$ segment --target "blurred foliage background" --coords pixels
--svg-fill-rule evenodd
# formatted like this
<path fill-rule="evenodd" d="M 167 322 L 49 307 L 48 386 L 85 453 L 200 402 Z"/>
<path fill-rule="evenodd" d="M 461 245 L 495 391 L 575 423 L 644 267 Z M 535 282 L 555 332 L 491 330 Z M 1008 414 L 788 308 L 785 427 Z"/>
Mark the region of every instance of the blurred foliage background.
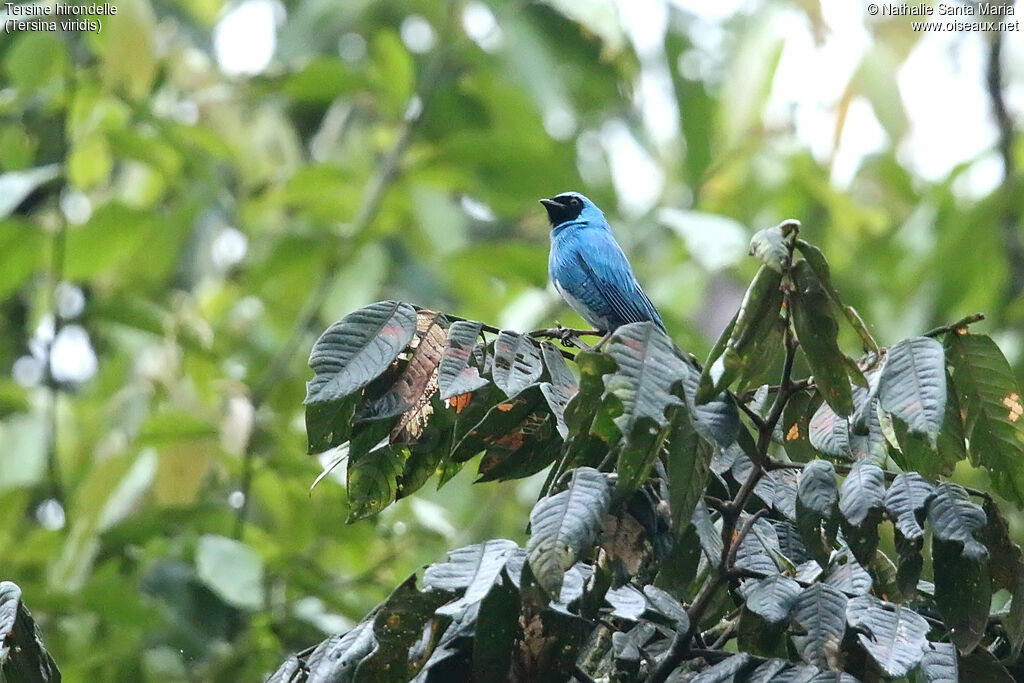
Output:
<path fill-rule="evenodd" d="M 0 38 L 0 576 L 19 583 L 67 680 L 257 680 L 291 652 L 347 628 L 407 575 L 451 548 L 499 535 L 524 541 L 524 521 L 540 482 L 472 487 L 471 467 L 440 491 L 423 491 L 373 519 L 345 526 L 345 497 L 336 472 L 309 491 L 321 466 L 304 452 L 302 409 L 308 348 L 326 325 L 371 300 L 397 298 L 515 329 L 581 324 L 546 283 L 547 224 L 536 200 L 570 188 L 584 191 L 602 206 L 677 342 L 701 358 L 729 318 L 756 264 L 743 258 L 751 232 L 794 216 L 830 259 L 838 286 L 884 344 L 982 310 L 990 317 L 977 329 L 992 333 L 1024 379 L 1024 244 L 1021 139 L 1013 124 L 1024 107 L 1024 51 L 1019 34 L 914 33 L 908 17 L 868 17 L 860 3 L 749 0 L 709 5 L 681 0 L 502 2 L 271 0 L 119 0 L 99 33 L 23 32 Z M 983 474 L 962 471 L 964 480 L 984 487 Z"/>

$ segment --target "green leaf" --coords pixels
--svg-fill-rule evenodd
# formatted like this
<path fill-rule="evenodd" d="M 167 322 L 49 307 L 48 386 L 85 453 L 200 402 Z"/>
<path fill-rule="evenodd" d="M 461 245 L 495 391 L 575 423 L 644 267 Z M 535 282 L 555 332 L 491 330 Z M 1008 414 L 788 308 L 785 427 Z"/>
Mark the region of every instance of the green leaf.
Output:
<path fill-rule="evenodd" d="M 534 384 L 543 374 L 543 366 L 539 352 L 535 344 L 528 336 L 503 330 L 495 341 L 492 376 L 496 385 L 510 397 L 517 394 L 528 386 Z"/>
<path fill-rule="evenodd" d="M 969 441 L 972 462 L 986 467 L 997 492 L 1019 505 L 1024 505 L 1024 404 L 1011 368 L 999 348 L 988 336 L 965 334 L 947 334 L 948 359 L 952 366 L 953 382 L 959 394 L 960 407 L 965 412 L 965 431 Z"/>
<path fill-rule="evenodd" d="M 870 463 L 862 462 L 854 465 L 841 486 L 840 491 L 839 509 L 845 519 L 853 526 L 859 526 L 865 523 L 870 514 L 881 511 L 884 507 L 885 489 L 885 479 L 883 470 L 876 465 Z"/>
<path fill-rule="evenodd" d="M 782 273 L 789 261 L 790 256 L 789 247 L 786 242 L 787 233 L 783 231 L 786 226 L 791 232 L 794 221 L 787 221 L 780 225 L 760 230 L 753 235 L 750 242 L 749 254 L 764 262 L 766 266 L 777 272 Z"/>
<path fill-rule="evenodd" d="M 653 585 L 645 585 L 642 591 L 647 600 L 649 609 L 667 618 L 674 629 L 678 632 L 685 633 L 690 627 L 690 622 L 686 611 L 682 604 L 667 592 Z"/>
<path fill-rule="evenodd" d="M 568 404 L 579 390 L 579 385 L 560 352 L 551 344 L 547 342 L 542 342 L 541 351 L 551 382 L 543 382 L 539 385 L 542 393 L 556 420 L 558 431 L 563 440 L 567 438 L 569 430 L 565 422 L 564 414 Z"/>
<path fill-rule="evenodd" d="M 824 566 L 828 561 L 831 549 L 829 546 L 834 539 L 838 521 L 837 506 L 839 496 L 834 467 L 828 461 L 814 460 L 805 467 L 800 474 L 797 491 L 796 512 L 796 524 L 801 538 L 818 562 Z M 822 539 L 822 530 L 825 530 L 829 545 Z"/>
<path fill-rule="evenodd" d="M 930 642 L 925 646 L 921 664 L 921 671 L 924 676 L 925 683 L 960 683 L 956 649 L 953 644 L 941 642 L 937 643 Z"/>
<path fill-rule="evenodd" d="M 346 478 L 349 512 L 346 522 L 350 523 L 380 512 L 396 499 L 398 488 L 398 479 L 402 474 L 409 452 L 408 447 L 388 445 L 384 440 L 391 426 L 389 421 L 378 421 L 356 433 L 351 440 Z"/>
<path fill-rule="evenodd" d="M 582 465 L 597 466 L 620 439 L 620 434 L 609 416 L 601 414 L 605 407 L 602 398 L 604 391 L 603 377 L 615 370 L 615 362 L 604 353 L 581 351 L 576 358 L 576 365 L 580 372 L 580 389 L 566 406 L 564 417 L 568 435 L 563 444 L 560 456 L 563 470 Z M 606 423 L 610 428 L 610 435 L 594 423 Z"/>
<path fill-rule="evenodd" d="M 782 422 L 783 445 L 791 460 L 798 462 L 807 462 L 816 458 L 817 454 L 809 439 L 809 421 L 812 398 L 807 392 L 801 392 L 792 396 L 785 406 Z"/>
<path fill-rule="evenodd" d="M 516 637 L 519 632 L 519 618 L 521 610 L 520 594 L 516 586 L 506 579 L 496 583 L 482 600 L 480 604 L 472 647 L 472 663 L 473 679 L 481 681 L 499 681 L 508 674 Z"/>
<path fill-rule="evenodd" d="M 924 532 L 921 526 L 926 508 L 935 490 L 933 485 L 916 472 L 899 473 L 894 479 L 886 492 L 884 501 L 885 509 L 897 528 L 907 539 L 912 540 L 923 538 Z"/>
<path fill-rule="evenodd" d="M 612 616 L 634 622 L 639 620 L 647 608 L 647 600 L 641 591 L 631 584 L 625 584 L 619 587 L 608 590 L 605 596 L 605 600 L 613 609 Z"/>
<path fill-rule="evenodd" d="M 834 304 L 839 308 L 862 341 L 864 350 L 869 353 L 878 353 L 879 347 L 855 309 L 851 306 L 843 304 L 839 295 L 831 280 L 830 268 L 821 250 L 801 239 L 797 239 L 796 246 L 799 250 Z"/>
<path fill-rule="evenodd" d="M 788 569 L 786 558 L 781 553 L 777 533 L 773 525 L 765 519 L 757 519 L 741 541 L 736 554 L 735 566 L 740 569 L 744 569 L 766 575 L 777 574 L 784 569 Z M 745 521 L 745 514 L 740 521 Z"/>
<path fill-rule="evenodd" d="M 929 626 L 925 619 L 907 607 L 898 605 L 891 611 L 887 610 L 878 599 L 868 595 L 850 599 L 847 605 L 846 616 L 849 626 L 859 631 L 857 637 L 861 645 L 886 675 L 893 678 L 903 677 L 918 665 L 922 658 Z"/>
<path fill-rule="evenodd" d="M 488 380 L 480 376 L 479 369 L 469 363 L 471 357 L 481 330 L 482 323 L 471 321 L 455 321 L 449 326 L 447 344 L 443 352 L 438 371 L 438 383 L 441 400 L 446 400 L 456 396 L 472 392 L 487 384 Z"/>
<path fill-rule="evenodd" d="M 748 653 L 742 652 L 728 657 L 703 671 L 690 679 L 694 683 L 729 683 L 739 680 L 745 680 L 743 673 L 754 667 L 758 661 Z"/>
<path fill-rule="evenodd" d="M 745 607 L 761 617 L 769 623 L 779 623 L 787 619 L 797 597 L 802 591 L 801 585 L 791 578 L 780 574 L 756 580 L 751 580 L 743 585 L 742 590 L 746 599 Z"/>
<path fill-rule="evenodd" d="M 870 574 L 856 559 L 852 550 L 849 546 L 845 546 L 833 553 L 831 560 L 826 570 L 827 574 L 824 583 L 840 590 L 846 594 L 863 595 L 870 592 L 873 585 L 873 580 Z"/>
<path fill-rule="evenodd" d="M 735 443 L 741 427 L 737 407 L 731 398 L 726 394 L 721 394 L 713 400 L 701 405 L 696 405 L 695 396 L 699 386 L 700 372 L 688 363 L 684 363 L 682 384 L 687 407 L 695 428 L 700 435 L 714 445 L 721 448 L 727 448 Z"/>
<path fill-rule="evenodd" d="M 308 363 L 316 375 L 307 384 L 307 393 L 304 403 L 308 405 L 329 402 L 335 402 L 361 389 L 386 370 L 411 341 L 416 331 L 417 319 L 416 311 L 407 304 L 394 301 L 383 301 L 371 305 L 350 314 L 328 328 L 314 344 Z"/>
<path fill-rule="evenodd" d="M 602 519 L 611 501 L 610 488 L 604 474 L 592 468 L 584 467 L 575 470 L 566 490 L 540 500 L 530 513 L 531 535 L 526 548 L 529 564 L 537 581 L 549 596 L 559 596 L 565 572 L 574 564 L 583 552 L 592 547 L 600 528 Z"/>
<path fill-rule="evenodd" d="M 780 288 L 782 274 L 763 265 L 751 283 L 747 290 L 720 356 L 709 362 L 701 374 L 698 391 L 695 398 L 697 404 L 702 405 L 707 403 L 731 385 L 733 381 L 774 349 L 762 349 L 761 342 L 770 338 L 769 332 L 776 324 L 783 301 L 783 294 Z"/>
<path fill-rule="evenodd" d="M 988 553 L 984 545 L 974 536 L 986 526 L 986 515 L 982 508 L 971 501 L 967 492 L 959 485 L 943 481 L 936 486 L 935 493 L 928 506 L 927 517 L 936 539 L 962 544 L 964 556 L 974 560 L 979 560 L 987 558 Z"/>
<path fill-rule="evenodd" d="M 822 403 L 811 418 L 808 425 L 809 433 L 809 439 L 811 446 L 826 455 L 837 458 L 850 459 L 852 455 L 850 444 L 850 430 L 847 418 L 839 416 L 834 412 L 828 403 Z"/>
<path fill-rule="evenodd" d="M 634 422 L 643 417 L 651 418 L 659 427 L 667 425 L 666 409 L 681 402 L 672 392 L 673 384 L 684 377 L 686 363 L 675 355 L 673 343 L 663 331 L 651 322 L 629 323 L 618 328 L 608 343 L 607 352 L 617 363 L 617 370 L 604 378 L 606 392 L 615 395 L 623 404 L 623 413 L 614 420 L 622 435 L 630 435 Z"/>
<path fill-rule="evenodd" d="M 538 386 L 534 385 L 504 401 L 500 402 L 490 408 L 486 415 L 454 449 L 452 459 L 457 462 L 468 459 L 485 447 L 486 452 L 479 466 L 480 481 L 506 480 L 529 476 L 545 468 L 554 460 L 560 440 L 557 430 L 555 419 L 547 409 L 546 402 Z"/>
<path fill-rule="evenodd" d="M 343 635 L 331 637 L 319 644 L 301 665 L 307 680 L 337 681 L 341 683 L 349 683 L 354 680 L 357 667 L 377 649 L 378 645 L 374 636 L 372 619 L 367 619 Z M 277 679 L 283 673 L 280 669 L 270 680 L 292 681 L 292 677 Z"/>
<path fill-rule="evenodd" d="M 842 592 L 831 586 L 820 583 L 815 583 L 801 593 L 794 602 L 792 616 L 793 621 L 806 631 L 805 635 L 793 636 L 793 641 L 803 660 L 822 669 L 837 668 L 840 655 L 840 647 L 846 630 L 846 610 L 848 599 Z"/>
<path fill-rule="evenodd" d="M 912 432 L 927 434 L 934 445 L 942 426 L 946 410 L 946 397 L 945 356 L 942 345 L 936 340 L 925 337 L 916 337 L 899 342 L 890 348 L 878 383 L 878 396 L 882 409 L 905 421 Z"/>
<path fill-rule="evenodd" d="M 1007 670 L 993 654 L 984 648 L 979 648 L 968 654 L 959 658 L 958 671 L 960 681 L 983 681 L 987 683 L 1014 683 L 1017 679 L 1013 676 Z"/>
<path fill-rule="evenodd" d="M 497 581 L 511 554 L 519 546 L 514 541 L 503 539 L 493 539 L 480 544 L 471 545 L 448 552 L 448 561 L 431 565 L 425 570 L 423 577 L 423 587 L 463 593 L 459 598 L 437 609 L 437 614 L 455 615 L 483 599 L 491 590 Z"/>
<path fill-rule="evenodd" d="M 941 540 L 936 533 L 932 545 L 932 561 L 935 591 L 935 602 L 950 634 L 950 639 L 961 652 L 969 653 L 976 647 L 984 636 L 988 620 L 991 597 L 990 581 L 986 556 L 972 557 L 962 552 L 958 543 Z"/>
<path fill-rule="evenodd" d="M 674 415 L 671 428 L 665 443 L 666 452 L 665 465 L 668 480 L 669 500 L 672 516 L 674 532 L 678 540 L 685 531 L 701 498 L 707 481 L 712 453 L 712 446 L 705 440 L 699 437 L 693 427 L 687 410 L 681 409 Z"/>
<path fill-rule="evenodd" d="M 844 417 L 851 415 L 854 409 L 852 395 L 845 357 L 837 345 L 838 326 L 830 311 L 829 296 L 807 261 L 799 261 L 792 268 L 792 277 L 794 282 L 793 301 L 793 320 L 797 336 L 805 353 L 819 391 L 835 412 Z"/>
<path fill-rule="evenodd" d="M 241 542 L 222 536 L 207 534 L 200 537 L 197 544 L 195 559 L 198 578 L 227 603 L 233 606 L 246 609 L 257 609 L 264 605 L 264 574 L 263 561 L 254 549 Z"/>

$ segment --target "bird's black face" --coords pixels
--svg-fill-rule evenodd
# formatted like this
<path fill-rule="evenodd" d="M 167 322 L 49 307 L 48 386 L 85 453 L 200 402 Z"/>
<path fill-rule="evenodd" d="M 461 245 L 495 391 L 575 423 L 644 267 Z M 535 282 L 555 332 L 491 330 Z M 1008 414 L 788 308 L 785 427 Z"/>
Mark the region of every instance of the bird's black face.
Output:
<path fill-rule="evenodd" d="M 545 208 L 552 226 L 556 226 L 566 222 L 578 218 L 584 207 L 583 201 L 577 196 L 570 194 L 564 194 L 551 198 L 541 199 L 540 202 Z"/>

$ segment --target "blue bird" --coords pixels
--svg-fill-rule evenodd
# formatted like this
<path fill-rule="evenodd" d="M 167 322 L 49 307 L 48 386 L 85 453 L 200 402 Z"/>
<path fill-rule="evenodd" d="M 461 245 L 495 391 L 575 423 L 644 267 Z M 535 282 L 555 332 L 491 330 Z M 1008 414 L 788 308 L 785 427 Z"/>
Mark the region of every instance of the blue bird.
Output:
<path fill-rule="evenodd" d="M 608 336 L 622 325 L 634 322 L 651 321 L 664 331 L 664 324 L 659 314 L 640 286 L 625 255 L 615 239 L 602 211 L 588 198 L 576 192 L 567 192 L 551 198 L 541 199 L 552 227 L 549 261 L 549 276 L 563 299 L 591 325 Z"/>

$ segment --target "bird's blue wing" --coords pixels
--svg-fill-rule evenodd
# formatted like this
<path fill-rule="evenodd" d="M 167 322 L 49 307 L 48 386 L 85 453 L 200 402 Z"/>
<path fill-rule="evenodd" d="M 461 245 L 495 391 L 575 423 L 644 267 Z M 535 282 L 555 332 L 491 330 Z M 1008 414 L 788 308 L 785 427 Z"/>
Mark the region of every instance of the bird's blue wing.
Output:
<path fill-rule="evenodd" d="M 652 321 L 664 330 L 665 326 L 657 310 L 640 286 L 620 249 L 615 245 L 616 250 L 620 258 L 599 253 L 585 255 L 578 251 L 576 255 L 581 265 L 610 307 L 613 315 L 623 324 L 637 322 Z"/>
<path fill-rule="evenodd" d="M 664 330 L 661 317 L 638 283 L 624 254 L 610 233 L 605 230 L 590 230 L 574 235 L 562 245 L 553 265 L 552 277 L 557 279 L 562 287 L 593 315 L 583 315 L 594 325 L 596 319 L 603 319 L 611 329 L 630 322 L 653 321 Z"/>

